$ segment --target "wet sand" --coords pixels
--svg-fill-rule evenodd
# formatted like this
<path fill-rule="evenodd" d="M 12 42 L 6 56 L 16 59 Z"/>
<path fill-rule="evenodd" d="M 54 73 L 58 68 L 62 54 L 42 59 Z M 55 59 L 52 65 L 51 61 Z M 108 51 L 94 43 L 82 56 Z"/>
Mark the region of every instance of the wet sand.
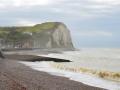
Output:
<path fill-rule="evenodd" d="M 105 89 L 89 86 L 82 83 L 70 80 L 67 78 L 56 76 L 51 75 L 45 72 L 42 72 L 34 70 L 20 63 L 18 63 L 18 60 L 6 59 L 0 59 L 0 90 L 105 90 Z"/>
<path fill-rule="evenodd" d="M 32 55 L 26 55 L 12 54 L 7 54 L 4 56 L 8 59 L 16 60 L 21 61 L 19 60 L 24 61 L 29 61 L 33 62 L 38 61 L 48 61 L 61 62 L 72 62 L 69 60 L 65 59 L 61 59 L 49 57 L 40 56 Z"/>

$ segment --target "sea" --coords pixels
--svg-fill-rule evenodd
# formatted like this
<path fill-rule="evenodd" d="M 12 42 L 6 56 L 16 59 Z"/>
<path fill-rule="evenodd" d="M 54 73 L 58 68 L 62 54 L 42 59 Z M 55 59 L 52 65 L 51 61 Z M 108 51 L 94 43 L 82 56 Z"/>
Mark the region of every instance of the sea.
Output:
<path fill-rule="evenodd" d="M 110 90 L 120 90 L 120 82 L 118 81 L 114 81 L 105 79 L 92 75 L 80 72 L 70 71 L 66 69 L 69 68 L 86 68 L 92 70 L 103 71 L 107 71 L 111 72 L 120 73 L 120 48 L 81 48 L 81 49 L 74 51 L 64 51 L 60 53 L 52 53 L 52 52 L 48 54 L 40 55 L 42 54 L 37 53 L 38 56 L 42 56 L 55 58 L 66 59 L 72 61 L 70 62 L 59 62 L 45 61 L 39 62 L 41 61 L 31 62 L 21 61 L 19 62 L 27 66 L 30 66 L 32 69 L 49 73 L 49 74 L 62 77 L 66 77 L 70 79 L 71 80 L 78 81 L 76 82 L 81 82 L 88 85 L 97 87 L 104 88 Z"/>

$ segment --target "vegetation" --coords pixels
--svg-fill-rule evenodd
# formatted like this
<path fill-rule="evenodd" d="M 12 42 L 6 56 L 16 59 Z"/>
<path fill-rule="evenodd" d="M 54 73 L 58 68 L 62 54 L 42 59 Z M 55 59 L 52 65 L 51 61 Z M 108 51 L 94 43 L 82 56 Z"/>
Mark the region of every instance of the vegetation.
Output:
<path fill-rule="evenodd" d="M 44 30 L 50 30 L 55 28 L 57 24 L 54 22 L 45 22 L 47 23 L 38 24 L 34 26 L 31 26 L 27 27 L 29 26 L 23 27 L 0 27 L 0 38 L 8 41 L 14 41 L 12 42 L 23 40 L 29 38 L 30 38 L 30 33 L 32 36 L 32 33 L 36 33 L 40 32 Z"/>
<path fill-rule="evenodd" d="M 48 22 L 46 23 L 38 24 L 32 27 L 27 27 L 22 29 L 21 31 L 23 32 L 27 32 L 36 33 L 40 32 L 44 30 L 50 30 L 55 28 L 56 27 L 56 23 L 52 22 Z"/>
<path fill-rule="evenodd" d="M 0 34 L 2 34 L 4 32 L 8 32 L 12 30 L 22 32 L 39 32 L 43 30 L 50 30 L 55 28 L 57 24 L 58 23 L 52 22 L 45 22 L 47 23 L 38 24 L 34 26 L 18 27 L 0 27 Z"/>

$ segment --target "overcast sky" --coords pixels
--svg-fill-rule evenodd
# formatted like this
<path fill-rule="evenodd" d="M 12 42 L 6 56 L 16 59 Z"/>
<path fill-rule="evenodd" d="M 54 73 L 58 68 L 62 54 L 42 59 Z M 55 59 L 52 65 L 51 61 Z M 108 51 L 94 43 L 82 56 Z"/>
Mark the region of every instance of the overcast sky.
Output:
<path fill-rule="evenodd" d="M 48 21 L 57 21 L 65 23 L 67 25 L 71 32 L 73 40 L 75 46 L 80 48 L 83 47 L 113 47 L 117 48 L 120 47 L 120 0 L 0 0 L 0 26 L 4 26 L 23 25 L 32 25 Z"/>

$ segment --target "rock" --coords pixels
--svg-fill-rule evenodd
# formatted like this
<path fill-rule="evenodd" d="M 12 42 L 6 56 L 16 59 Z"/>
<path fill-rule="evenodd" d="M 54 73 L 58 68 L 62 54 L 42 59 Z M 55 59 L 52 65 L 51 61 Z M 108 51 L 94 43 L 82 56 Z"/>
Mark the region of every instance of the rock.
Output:
<path fill-rule="evenodd" d="M 0 51 L 0 58 L 4 59 L 5 58 L 1 50 Z"/>
<path fill-rule="evenodd" d="M 71 38 L 70 32 L 66 26 L 62 23 L 58 22 L 54 22 L 55 24 L 54 28 L 46 30 L 42 30 L 41 32 L 33 34 L 34 48 L 45 48 L 49 49 L 56 48 L 71 49 L 75 49 L 74 48 Z"/>
<path fill-rule="evenodd" d="M 34 26 L 15 27 L 0 27 L 0 41 L 1 39 L 0 44 L 2 48 L 3 46 L 6 50 L 6 48 L 11 50 L 12 49 L 17 49 L 32 48 L 49 49 L 55 49 L 74 50 L 74 48 L 71 38 L 70 32 L 68 28 L 67 29 L 66 25 L 60 22 L 45 22 L 47 23 L 38 24 Z"/>

